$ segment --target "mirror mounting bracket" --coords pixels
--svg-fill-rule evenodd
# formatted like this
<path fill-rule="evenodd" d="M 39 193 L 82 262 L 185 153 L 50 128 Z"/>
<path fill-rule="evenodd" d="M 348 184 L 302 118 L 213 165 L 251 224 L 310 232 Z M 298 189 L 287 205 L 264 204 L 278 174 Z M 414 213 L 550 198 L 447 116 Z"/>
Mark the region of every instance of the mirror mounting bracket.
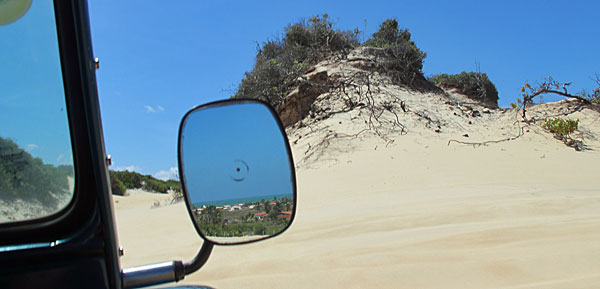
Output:
<path fill-rule="evenodd" d="M 207 261 L 213 249 L 214 243 L 205 240 L 199 252 L 190 262 L 186 262 L 183 267 L 183 275 L 188 275 L 196 271 L 202 267 Z"/>
<path fill-rule="evenodd" d="M 207 261 L 212 251 L 214 244 L 210 242 L 205 241 L 197 255 L 189 262 L 183 263 L 180 261 L 172 261 L 155 264 L 141 266 L 122 270 L 122 288 L 135 288 L 172 282 L 176 282 L 184 279 L 185 275 L 188 275 L 200 269 Z"/>

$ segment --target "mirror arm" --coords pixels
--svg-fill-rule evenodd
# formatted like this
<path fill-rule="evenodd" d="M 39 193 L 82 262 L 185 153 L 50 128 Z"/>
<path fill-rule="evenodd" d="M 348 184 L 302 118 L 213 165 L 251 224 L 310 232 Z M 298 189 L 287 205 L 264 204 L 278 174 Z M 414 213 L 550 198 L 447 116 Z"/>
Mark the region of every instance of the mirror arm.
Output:
<path fill-rule="evenodd" d="M 124 288 L 135 288 L 166 283 L 175 281 L 176 282 L 184 278 L 183 269 L 183 262 L 179 261 L 168 261 L 168 262 L 146 265 L 130 268 L 123 269 L 121 272 L 122 286 Z"/>
<path fill-rule="evenodd" d="M 171 282 L 176 282 L 182 280 L 186 276 L 200 269 L 207 261 L 212 251 L 214 244 L 205 240 L 198 254 L 189 262 L 184 264 L 182 261 L 171 261 L 160 263 L 124 269 L 121 271 L 122 285 L 123 288 L 135 288 Z"/>
<path fill-rule="evenodd" d="M 205 240 L 199 252 L 191 261 L 184 264 L 183 269 L 184 275 L 188 275 L 196 271 L 202 267 L 207 261 L 213 249 L 214 243 Z"/>

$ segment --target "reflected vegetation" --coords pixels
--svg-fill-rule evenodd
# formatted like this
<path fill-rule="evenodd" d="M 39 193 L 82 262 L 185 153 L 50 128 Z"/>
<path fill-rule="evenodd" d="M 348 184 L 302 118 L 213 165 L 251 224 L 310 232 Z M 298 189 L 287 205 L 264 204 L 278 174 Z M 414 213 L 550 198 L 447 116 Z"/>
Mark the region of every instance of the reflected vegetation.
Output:
<path fill-rule="evenodd" d="M 273 235 L 281 231 L 288 225 L 293 213 L 293 195 L 279 197 L 275 196 L 262 198 L 257 201 L 250 201 L 230 200 L 214 202 L 193 206 L 196 221 L 200 224 L 205 235 L 213 237 L 246 237 L 250 240 L 263 238 L 267 236 Z"/>

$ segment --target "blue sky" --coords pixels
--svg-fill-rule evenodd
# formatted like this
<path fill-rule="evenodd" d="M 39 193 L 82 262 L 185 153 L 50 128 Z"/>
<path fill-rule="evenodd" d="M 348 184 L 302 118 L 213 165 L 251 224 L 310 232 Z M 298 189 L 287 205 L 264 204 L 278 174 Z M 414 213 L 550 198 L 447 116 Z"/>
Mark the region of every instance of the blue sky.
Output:
<path fill-rule="evenodd" d="M 276 122 L 269 110 L 264 106 L 254 103 L 247 103 L 243 105 L 229 106 L 218 106 L 199 109 L 190 114 L 186 120 L 182 135 L 182 156 L 185 178 L 191 202 L 195 204 L 203 202 L 288 194 L 293 194 L 290 165 L 284 139 Z"/>
<path fill-rule="evenodd" d="M 234 93 L 245 72 L 252 69 L 257 44 L 281 36 L 285 26 L 316 14 L 327 13 L 336 23 L 336 28 L 365 30 L 367 39 L 384 19 L 397 18 L 401 26 L 408 28 L 418 47 L 428 54 L 423 67 L 425 75 L 476 70 L 477 63 L 496 85 L 500 96 L 499 104 L 505 108 L 519 96 L 520 88 L 525 81 L 534 82 L 550 74 L 558 81 L 573 81 L 572 90 L 591 89 L 596 85 L 590 78 L 600 71 L 600 64 L 597 14 L 600 4 L 596 1 L 372 1 L 239 1 L 91 1 L 89 5 L 94 50 L 102 65 L 97 74 L 107 152 L 113 156 L 113 169 L 130 169 L 162 177 L 171 176 L 177 166 L 176 151 L 178 125 L 185 112 L 194 106 L 214 100 L 227 98 Z"/>

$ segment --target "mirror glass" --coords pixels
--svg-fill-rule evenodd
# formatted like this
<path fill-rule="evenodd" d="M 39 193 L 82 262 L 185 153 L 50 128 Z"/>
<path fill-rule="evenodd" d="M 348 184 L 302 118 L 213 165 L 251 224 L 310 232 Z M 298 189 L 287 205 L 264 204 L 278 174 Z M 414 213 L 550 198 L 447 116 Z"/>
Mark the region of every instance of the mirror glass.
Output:
<path fill-rule="evenodd" d="M 295 207 L 295 180 L 292 161 L 287 141 L 273 111 L 263 103 L 252 101 L 228 101 L 202 106 L 193 110 L 184 118 L 180 129 L 179 150 L 180 173 L 188 207 L 197 229 L 204 238 L 216 244 L 237 244 L 263 239 L 279 234 L 288 227 L 294 217 Z"/>

